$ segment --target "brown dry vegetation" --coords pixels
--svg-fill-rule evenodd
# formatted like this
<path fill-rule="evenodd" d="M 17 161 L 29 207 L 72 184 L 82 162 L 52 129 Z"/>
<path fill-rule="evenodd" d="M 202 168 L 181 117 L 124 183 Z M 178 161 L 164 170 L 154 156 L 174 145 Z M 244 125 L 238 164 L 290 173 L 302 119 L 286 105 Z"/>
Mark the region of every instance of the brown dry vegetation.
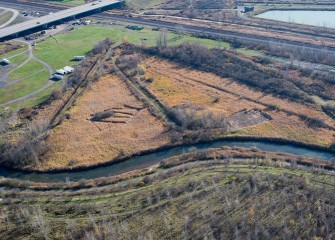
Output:
<path fill-rule="evenodd" d="M 330 145 L 334 139 L 334 132 L 328 129 L 318 128 L 311 128 L 297 116 L 288 114 L 281 110 L 287 110 L 297 114 L 302 114 L 321 119 L 329 125 L 334 126 L 334 122 L 316 106 L 309 106 L 282 99 L 251 89 L 228 78 L 222 78 L 213 74 L 182 67 L 174 63 L 156 58 L 150 57 L 143 63 L 147 66 L 146 77 L 153 79 L 153 82 L 148 86 L 149 90 L 159 98 L 167 106 L 172 107 L 183 104 L 187 104 L 196 105 L 214 112 L 223 112 L 227 117 L 245 109 L 250 110 L 256 108 L 270 115 L 273 119 L 258 125 L 246 127 L 233 132 L 233 134 L 260 137 L 271 137 L 282 138 L 326 146 Z M 278 110 L 270 110 L 265 104 L 275 105 Z"/>
<path fill-rule="evenodd" d="M 5 42 L 0 44 L 0 55 L 7 53 L 8 53 L 17 49 L 22 48 L 26 45 L 25 44 L 16 42 Z"/>
<path fill-rule="evenodd" d="M 63 123 L 51 131 L 48 139 L 51 149 L 44 158 L 44 162 L 40 167 L 41 170 L 94 165 L 115 159 L 115 158 L 145 150 L 156 148 L 168 143 L 169 137 L 164 133 L 165 127 L 163 122 L 150 114 L 147 108 L 139 101 L 136 98 L 122 81 L 116 77 L 108 75 L 92 85 L 90 90 L 86 90 L 82 96 L 78 98 L 76 104 L 69 110 L 68 117 Z M 106 110 L 112 110 L 116 112 L 113 116 L 102 121 L 91 121 L 91 115 L 104 111 Z"/>
<path fill-rule="evenodd" d="M 43 184 L 27 187 L 31 189 L 23 191 L 30 183 L 16 181 L 17 185 L 5 187 L 0 193 L 1 202 L 0 217 L 0 239 L 80 239 L 84 240 L 101 239 L 234 239 L 312 239 L 333 239 L 335 235 L 334 214 L 334 175 L 330 172 L 320 169 L 317 162 L 311 164 L 310 168 L 302 167 L 293 160 L 288 163 L 271 159 L 272 155 L 260 152 L 252 152 L 254 159 L 235 160 L 231 159 L 235 154 L 243 156 L 246 150 L 232 149 L 213 149 L 209 151 L 185 154 L 179 157 L 167 159 L 155 170 L 144 175 L 139 172 L 130 174 L 75 183 L 71 182 L 62 185 L 53 183 L 48 184 L 54 191 L 36 191 L 32 189 L 44 189 Z M 1 180 L 0 184 L 14 183 L 12 179 Z M 67 188 L 71 186 L 75 187 L 69 191 L 60 191 L 59 187 Z M 265 160 L 257 157 L 265 154 Z M 279 159 L 286 159 L 279 154 Z"/>

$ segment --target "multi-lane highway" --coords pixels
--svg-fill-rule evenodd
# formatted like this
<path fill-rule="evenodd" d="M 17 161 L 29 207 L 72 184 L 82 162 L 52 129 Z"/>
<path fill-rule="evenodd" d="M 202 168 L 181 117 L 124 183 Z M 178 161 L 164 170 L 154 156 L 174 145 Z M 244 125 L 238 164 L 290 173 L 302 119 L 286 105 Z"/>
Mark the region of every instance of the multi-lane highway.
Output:
<path fill-rule="evenodd" d="M 83 6 L 74 7 L 49 14 L 45 16 L 41 17 L 11 26 L 0 30 L 0 39 L 16 35 L 22 32 L 43 26 L 65 19 L 76 16 L 81 14 L 98 10 L 123 2 L 123 0 L 100 0 L 92 3 L 81 5 Z"/>
<path fill-rule="evenodd" d="M 207 34 L 212 36 L 216 36 L 232 38 L 255 42 L 261 42 L 266 43 L 270 42 L 275 43 L 280 43 L 281 45 L 285 45 L 299 47 L 303 47 L 306 49 L 330 52 L 335 54 L 335 47 L 322 47 L 318 45 L 311 43 L 303 43 L 299 41 L 278 38 L 266 36 L 260 36 L 249 34 L 242 32 L 237 32 L 226 30 L 222 30 L 206 27 L 195 26 L 195 25 L 178 24 L 179 27 L 182 26 L 184 32 L 192 34 Z M 175 23 L 156 20 L 152 20 L 134 17 L 130 17 L 119 15 L 114 15 L 107 13 L 100 13 L 98 14 L 94 14 L 93 17 L 104 20 L 112 20 L 131 23 L 134 24 L 146 25 L 159 28 L 165 28 L 169 30 L 176 30 L 177 24 Z M 20 9 L 28 9 L 47 13 L 48 12 L 52 12 L 59 11 L 69 7 L 62 5 L 56 5 L 44 4 L 43 2 L 35 1 L 29 2 L 13 0 L 0 0 L 0 6 L 6 6 L 11 8 Z"/>

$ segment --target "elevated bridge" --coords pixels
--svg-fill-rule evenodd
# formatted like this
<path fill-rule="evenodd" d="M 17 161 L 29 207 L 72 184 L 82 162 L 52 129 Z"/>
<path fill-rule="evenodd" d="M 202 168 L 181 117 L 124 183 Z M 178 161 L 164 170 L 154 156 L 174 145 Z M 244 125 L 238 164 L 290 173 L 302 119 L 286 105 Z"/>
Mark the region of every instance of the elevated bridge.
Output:
<path fill-rule="evenodd" d="M 50 25 L 56 22 L 76 17 L 77 16 L 85 14 L 92 12 L 100 12 L 104 9 L 121 3 L 125 0 L 100 0 L 76 7 L 71 8 L 57 12 L 31 20 L 22 23 L 16 24 L 6 28 L 0 29 L 0 41 L 10 38 L 17 37 L 21 33 L 39 28 L 46 28 Z"/>

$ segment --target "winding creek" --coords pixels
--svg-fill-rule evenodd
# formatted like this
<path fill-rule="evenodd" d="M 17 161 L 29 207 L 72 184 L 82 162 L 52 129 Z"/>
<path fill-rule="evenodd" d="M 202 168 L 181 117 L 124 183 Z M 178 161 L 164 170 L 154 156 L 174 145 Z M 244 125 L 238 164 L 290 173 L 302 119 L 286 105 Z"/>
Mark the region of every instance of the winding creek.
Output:
<path fill-rule="evenodd" d="M 32 181 L 35 182 L 60 182 L 68 179 L 71 181 L 78 181 L 82 179 L 92 179 L 102 177 L 106 177 L 123 173 L 129 171 L 146 167 L 156 164 L 167 158 L 177 156 L 186 153 L 212 148 L 218 148 L 226 146 L 229 147 L 246 147 L 250 148 L 253 147 L 264 151 L 289 153 L 302 156 L 317 158 L 323 160 L 335 160 L 335 154 L 318 150 L 312 150 L 308 148 L 296 146 L 289 144 L 272 143 L 259 141 L 231 141 L 225 140 L 223 141 L 216 141 L 208 143 L 202 143 L 189 146 L 181 146 L 141 156 L 134 157 L 128 160 L 114 164 L 95 168 L 87 170 L 56 173 L 44 173 L 22 172 L 0 168 L 0 176 Z"/>

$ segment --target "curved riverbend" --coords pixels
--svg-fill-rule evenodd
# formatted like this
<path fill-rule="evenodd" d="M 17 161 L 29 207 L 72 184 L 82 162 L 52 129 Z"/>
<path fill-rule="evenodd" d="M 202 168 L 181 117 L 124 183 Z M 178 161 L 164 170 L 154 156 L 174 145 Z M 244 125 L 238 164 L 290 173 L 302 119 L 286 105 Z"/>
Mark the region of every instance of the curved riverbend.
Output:
<path fill-rule="evenodd" d="M 312 157 L 324 160 L 335 160 L 335 153 L 332 153 L 320 150 L 314 150 L 304 147 L 294 146 L 293 144 L 289 144 L 257 141 L 239 141 L 219 140 L 214 142 L 196 144 L 188 146 L 179 146 L 167 150 L 163 150 L 141 156 L 134 157 L 128 160 L 118 163 L 110 165 L 98 167 L 91 169 L 79 171 L 74 171 L 55 173 L 45 173 L 25 172 L 0 168 L 0 176 L 36 182 L 59 182 L 64 181 L 67 179 L 71 181 L 78 181 L 82 179 L 92 179 L 102 177 L 106 177 L 119 174 L 137 169 L 148 167 L 158 163 L 165 159 L 187 153 L 212 148 L 218 148 L 226 146 L 229 147 L 234 147 L 257 148 L 264 151 L 275 152 L 280 152 L 293 154 L 308 157 Z"/>

